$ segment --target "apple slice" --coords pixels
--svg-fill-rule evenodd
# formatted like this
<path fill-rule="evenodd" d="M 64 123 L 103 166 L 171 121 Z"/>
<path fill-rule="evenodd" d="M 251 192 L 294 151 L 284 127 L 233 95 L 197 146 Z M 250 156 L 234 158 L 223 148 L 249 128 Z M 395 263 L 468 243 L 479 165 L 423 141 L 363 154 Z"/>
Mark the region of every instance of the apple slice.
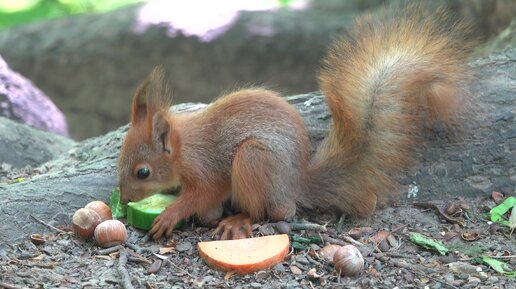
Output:
<path fill-rule="evenodd" d="M 235 271 L 235 273 L 243 275 L 268 268 L 284 260 L 289 250 L 289 237 L 285 234 L 235 240 L 211 241 L 202 242 L 198 243 L 198 250 L 200 255 L 210 267 L 224 271 Z"/>

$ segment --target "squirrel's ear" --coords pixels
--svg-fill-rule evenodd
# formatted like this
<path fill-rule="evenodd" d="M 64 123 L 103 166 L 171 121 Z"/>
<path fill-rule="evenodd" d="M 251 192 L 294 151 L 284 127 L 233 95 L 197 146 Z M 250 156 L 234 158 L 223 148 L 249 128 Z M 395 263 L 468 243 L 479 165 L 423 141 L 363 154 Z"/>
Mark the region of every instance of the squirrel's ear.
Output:
<path fill-rule="evenodd" d="M 154 114 L 152 121 L 152 142 L 156 149 L 165 152 L 169 154 L 172 153 L 172 149 L 170 140 L 169 136 L 171 129 L 171 125 L 169 122 L 166 114 L 162 112 L 157 112 L 159 113 Z"/>

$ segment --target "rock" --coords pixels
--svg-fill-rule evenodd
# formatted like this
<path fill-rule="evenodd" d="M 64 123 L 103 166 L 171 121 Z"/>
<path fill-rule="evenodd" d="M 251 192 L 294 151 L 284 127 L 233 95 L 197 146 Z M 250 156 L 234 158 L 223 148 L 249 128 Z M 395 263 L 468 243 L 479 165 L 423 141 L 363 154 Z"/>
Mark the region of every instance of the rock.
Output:
<path fill-rule="evenodd" d="M 35 129 L 30 127 L 13 121 L 3 117 L 0 117 L 0 149 L 0 165 L 1 163 L 0 173 L 7 175 L 10 169 L 15 168 L 22 168 L 26 166 L 30 166 L 35 167 L 55 158 L 70 149 L 75 143 L 75 142 L 67 138 L 51 133 Z M 0 91 L 2 84 L 0 81 Z"/>
<path fill-rule="evenodd" d="M 2 116 L 16 121 L 27 124 L 35 128 L 59 134 L 64 136 L 68 136 L 68 130 L 66 120 L 64 115 L 44 93 L 31 82 L 21 75 L 10 69 L 10 68 L 0 55 L 0 116 Z"/>

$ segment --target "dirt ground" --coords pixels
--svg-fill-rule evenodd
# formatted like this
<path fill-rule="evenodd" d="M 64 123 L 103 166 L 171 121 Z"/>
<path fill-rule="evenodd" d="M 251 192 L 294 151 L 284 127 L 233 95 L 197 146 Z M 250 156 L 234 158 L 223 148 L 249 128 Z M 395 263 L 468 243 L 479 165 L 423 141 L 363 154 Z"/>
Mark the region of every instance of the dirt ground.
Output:
<path fill-rule="evenodd" d="M 496 204 L 490 196 L 480 198 L 420 204 L 416 206 L 412 203 L 391 204 L 377 211 L 373 219 L 357 221 L 344 220 L 339 223 L 335 216 L 327 214 L 302 216 L 295 223 L 311 222 L 323 225 L 317 230 L 291 230 L 291 241 L 299 236 L 312 238 L 313 242 L 300 249 L 291 249 L 285 260 L 269 269 L 242 276 L 210 269 L 199 255 L 196 246 L 199 241 L 211 240 L 211 229 L 195 226 L 190 222 L 170 238 L 157 241 L 145 241 L 145 234 L 128 226 L 128 237 L 127 244 L 110 252 L 103 252 L 91 241 L 82 241 L 69 232 L 45 235 L 46 243 L 37 245 L 32 243 L 29 238 L 23 243 L 10 245 L 9 249 L 0 252 L 0 288 L 120 288 L 127 287 L 122 276 L 127 272 L 126 281 L 136 288 L 370 288 L 516 288 L 516 278 L 505 276 L 484 263 L 479 265 L 474 257 L 490 256 L 509 265 L 512 269 L 516 268 L 516 234 L 511 236 L 509 229 L 488 223 L 487 214 Z M 322 243 L 318 243 L 315 237 L 323 238 L 325 243 L 345 244 L 351 242 L 358 247 L 365 261 L 364 269 L 356 277 L 340 277 L 331 263 L 325 260 L 321 253 Z M 446 256 L 411 243 L 408 237 L 411 232 L 418 232 L 428 237 L 442 241 L 450 250 Z M 255 236 L 274 233 L 273 225 L 266 223 L 253 226 Z M 70 224 L 61 224 L 58 228 L 66 231 Z M 390 232 L 377 234 L 380 230 Z"/>

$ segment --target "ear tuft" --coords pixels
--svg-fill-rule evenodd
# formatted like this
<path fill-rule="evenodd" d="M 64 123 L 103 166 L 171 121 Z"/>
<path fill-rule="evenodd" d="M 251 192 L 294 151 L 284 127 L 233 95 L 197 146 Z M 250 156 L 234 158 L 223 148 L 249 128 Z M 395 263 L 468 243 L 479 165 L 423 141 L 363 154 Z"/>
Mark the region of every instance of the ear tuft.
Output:
<path fill-rule="evenodd" d="M 133 98 L 132 107 L 131 122 L 133 126 L 147 120 L 150 126 L 154 114 L 160 111 L 168 111 L 171 105 L 171 98 L 167 83 L 164 83 L 164 70 L 160 67 L 156 67 L 143 82 L 139 85 Z"/>

